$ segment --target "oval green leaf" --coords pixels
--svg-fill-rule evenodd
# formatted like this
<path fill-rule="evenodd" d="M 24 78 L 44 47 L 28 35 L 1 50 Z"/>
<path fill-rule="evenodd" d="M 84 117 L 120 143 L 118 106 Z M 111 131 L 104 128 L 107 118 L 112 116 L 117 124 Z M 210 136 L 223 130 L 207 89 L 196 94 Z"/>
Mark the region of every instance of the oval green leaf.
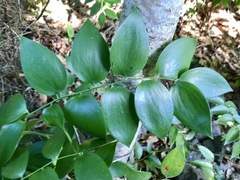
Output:
<path fill-rule="evenodd" d="M 148 35 L 140 14 L 135 7 L 130 14 L 121 25 L 115 35 L 110 52 L 110 59 L 113 72 L 117 74 L 125 76 L 125 77 L 134 75 L 141 71 L 145 65 L 148 59 L 149 52 L 149 48 Z"/>
<path fill-rule="evenodd" d="M 167 155 L 163 160 L 161 166 L 161 171 L 163 175 L 167 178 L 169 178 L 174 177 L 178 175 L 183 171 L 185 164 L 185 157 L 183 149 L 181 146 L 177 146 L 177 147 L 170 151 Z"/>
<path fill-rule="evenodd" d="M 118 19 L 117 15 L 116 14 L 113 10 L 109 9 L 105 9 L 104 11 L 106 15 L 107 16 L 112 19 Z"/>
<path fill-rule="evenodd" d="M 163 78 L 171 80 L 175 80 L 185 71 L 189 69 L 196 47 L 196 40 L 192 38 L 180 38 L 170 43 L 163 51 L 159 57 L 156 65 L 156 69 L 159 76 Z"/>
<path fill-rule="evenodd" d="M 146 81 L 144 81 L 137 87 L 135 95 L 135 105 L 137 114 L 140 119 L 140 120 L 145 127 L 151 132 L 162 139 L 166 136 L 170 129 L 173 117 L 173 111 L 174 111 L 172 99 L 170 94 L 166 87 L 164 86 L 160 83 L 156 81 L 150 80 Z"/>
<path fill-rule="evenodd" d="M 93 153 L 89 152 L 88 153 L 81 155 L 80 156 L 75 162 L 74 167 L 74 171 L 76 179 L 77 180 L 90 179 L 94 180 L 95 179 L 108 180 L 112 180 L 112 177 L 108 168 L 108 167 L 102 159 L 97 155 Z"/>
<path fill-rule="evenodd" d="M 144 172 L 136 171 L 127 166 L 127 169 L 126 174 L 127 180 L 149 180 L 151 178 L 152 174 L 149 172 Z"/>
<path fill-rule="evenodd" d="M 229 108 L 224 105 L 218 105 L 214 107 L 209 111 L 213 114 L 218 115 L 222 115 L 228 113 L 229 113 Z"/>
<path fill-rule="evenodd" d="M 115 138 L 122 143 L 128 146 L 130 145 L 134 137 L 137 130 L 138 124 L 138 118 L 135 111 L 134 104 L 134 97 L 132 93 L 128 90 L 126 88 L 120 87 L 116 87 L 118 88 L 113 88 L 108 90 L 103 96 L 102 101 L 102 106 L 104 113 L 106 121 L 107 126 L 110 133 Z"/>
<path fill-rule="evenodd" d="M 240 135 L 239 133 L 239 129 L 236 127 L 232 127 L 228 132 L 225 140 L 224 145 L 228 144 L 238 139 L 239 139 Z"/>
<path fill-rule="evenodd" d="M 26 108 L 26 103 L 22 95 L 20 94 L 15 94 L 4 104 L 3 105 L 0 109 L 0 126 L 6 124 L 11 123 L 20 119 L 24 114 L 28 113 L 27 106 Z"/>
<path fill-rule="evenodd" d="M 224 125 L 228 125 L 229 122 L 233 124 L 234 123 L 234 119 L 232 115 L 230 114 L 224 114 L 220 116 L 217 120 L 218 123 Z"/>
<path fill-rule="evenodd" d="M 172 86 L 170 90 L 174 104 L 174 113 L 177 118 L 186 126 L 192 130 L 203 134 L 209 137 L 212 137 L 212 123 L 210 113 L 209 105 L 206 99 L 202 93 L 197 87 L 190 83 L 186 82 L 179 82 L 179 81 L 173 86 Z"/>
<path fill-rule="evenodd" d="M 53 104 L 53 105 L 44 109 L 42 113 L 42 118 L 47 125 L 52 126 L 57 126 L 61 128 L 62 130 L 64 127 L 64 114 L 61 108 L 58 104 Z"/>
<path fill-rule="evenodd" d="M 8 163 L 3 167 L 2 168 L 2 175 L 7 178 L 11 179 L 15 179 L 23 177 L 24 173 L 25 173 L 28 161 L 28 159 L 29 153 L 27 149 L 23 148 L 17 148 L 12 157 Z"/>
<path fill-rule="evenodd" d="M 202 154 L 208 161 L 213 162 L 214 160 L 214 154 L 207 148 L 201 145 L 198 145 L 198 148 Z"/>
<path fill-rule="evenodd" d="M 11 158 L 22 136 L 23 132 L 25 128 L 25 123 L 21 121 L 17 121 L 17 122 L 11 124 L 3 125 L 0 129 L 0 143 L 2 148 L 0 148 L 0 168 Z"/>
<path fill-rule="evenodd" d="M 45 169 L 40 171 L 36 173 L 31 176 L 30 176 L 29 180 L 44 180 L 48 179 L 55 180 L 59 180 L 59 178 L 55 171 L 50 167 L 46 167 Z"/>
<path fill-rule="evenodd" d="M 99 82 L 104 79 L 107 75 L 110 67 L 109 56 L 109 51 L 106 43 L 102 37 L 98 30 L 92 23 L 89 19 L 84 23 L 84 24 L 77 34 L 75 38 L 72 46 L 71 57 L 71 63 L 73 68 L 73 72 L 77 75 L 80 80 L 84 82 L 95 83 Z"/>
<path fill-rule="evenodd" d="M 125 175 L 127 170 L 127 165 L 125 163 L 118 161 L 117 161 L 113 163 L 112 164 L 109 169 L 113 178 L 119 178 Z"/>
<path fill-rule="evenodd" d="M 21 37 L 20 46 L 20 55 L 22 68 L 25 76 L 30 85 L 39 92 L 43 94 L 51 96 L 61 92 L 66 87 L 67 81 L 67 75 L 64 66 L 54 53 L 49 50 L 45 47 L 35 42 L 24 37 Z"/>
<path fill-rule="evenodd" d="M 64 115 L 67 121 L 72 124 L 76 126 L 78 128 L 93 136 L 100 137 L 104 139 L 106 138 L 106 128 L 105 121 L 102 110 L 100 106 L 96 100 L 92 97 L 85 95 L 83 95 L 78 97 L 74 97 L 69 100 L 64 107 Z"/>
<path fill-rule="evenodd" d="M 220 74 L 213 70 L 209 68 L 203 67 L 199 67 L 187 71 L 180 76 L 179 81 L 184 81 L 189 82 L 193 84 L 197 87 L 199 88 L 206 98 L 210 98 L 218 96 L 226 93 L 232 91 L 232 89 L 229 85 L 228 83 Z"/>
<path fill-rule="evenodd" d="M 240 152 L 240 141 L 239 141 L 235 143 L 234 143 L 231 157 L 232 158 L 239 156 Z"/>
<path fill-rule="evenodd" d="M 112 4 L 121 2 L 121 0 L 106 0 L 104 1 Z"/>

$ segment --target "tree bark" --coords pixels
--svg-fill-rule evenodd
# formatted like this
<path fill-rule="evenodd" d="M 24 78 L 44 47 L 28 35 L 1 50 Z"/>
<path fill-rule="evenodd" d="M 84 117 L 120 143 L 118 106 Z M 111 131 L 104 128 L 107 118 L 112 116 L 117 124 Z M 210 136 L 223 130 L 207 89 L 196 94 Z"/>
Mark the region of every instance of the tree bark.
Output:
<path fill-rule="evenodd" d="M 130 13 L 133 7 L 137 7 L 137 8 L 142 15 L 143 20 L 147 30 L 149 38 L 149 43 L 150 49 L 148 62 L 143 71 L 143 76 L 152 76 L 155 72 L 155 65 L 162 49 L 161 47 L 165 44 L 172 40 L 176 29 L 177 23 L 178 23 L 184 0 L 124 0 L 120 21 L 120 25 L 124 20 Z M 145 128 L 142 128 L 140 122 L 138 130 L 134 139 L 130 147 L 128 147 L 120 143 L 118 143 L 116 151 L 115 160 L 118 160 L 126 162 L 131 152 L 136 141 L 139 137 L 139 134 L 146 132 Z"/>

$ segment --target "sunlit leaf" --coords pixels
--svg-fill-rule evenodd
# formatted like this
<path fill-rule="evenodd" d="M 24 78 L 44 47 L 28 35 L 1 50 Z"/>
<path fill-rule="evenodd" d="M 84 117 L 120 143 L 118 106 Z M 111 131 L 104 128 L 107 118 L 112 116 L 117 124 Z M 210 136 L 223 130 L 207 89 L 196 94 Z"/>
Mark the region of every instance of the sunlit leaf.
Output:
<path fill-rule="evenodd" d="M 112 19 L 118 19 L 117 15 L 116 14 L 113 10 L 109 9 L 105 9 L 104 11 L 106 15 L 107 16 Z"/>
<path fill-rule="evenodd" d="M 142 70 L 146 63 L 148 59 L 149 49 L 148 35 L 147 34 L 146 28 L 141 18 L 140 14 L 135 7 L 130 14 L 120 26 L 117 31 L 114 37 L 112 45 L 110 52 L 110 59 L 113 72 L 125 76 L 132 76 L 136 74 Z"/>
<path fill-rule="evenodd" d="M 1 146 L 0 151 L 0 168 L 11 158 L 15 150 L 16 149 L 25 128 L 25 123 L 22 121 L 18 121 L 16 122 L 11 124 L 7 124 L 0 127 L 0 142 Z"/>
<path fill-rule="evenodd" d="M 237 127 L 232 127 L 228 132 L 225 140 L 224 145 L 228 144 L 236 140 L 240 137 L 239 130 Z"/>
<path fill-rule="evenodd" d="M 30 85 L 39 92 L 46 95 L 54 95 L 63 91 L 66 86 L 67 82 L 67 78 L 66 71 L 63 64 L 61 62 L 54 53 L 49 50 L 45 47 L 35 42 L 24 37 L 21 37 L 20 48 L 20 55 L 22 68 L 25 76 Z"/>
<path fill-rule="evenodd" d="M 176 126 L 172 126 L 170 129 L 169 134 L 169 142 L 171 145 L 176 141 L 177 133 L 178 135 L 178 130 Z"/>
<path fill-rule="evenodd" d="M 166 136 L 170 129 L 172 121 L 173 115 L 173 104 L 171 96 L 168 90 L 160 83 L 156 81 L 150 80 L 146 81 L 143 81 L 137 88 L 135 95 L 135 105 L 137 114 L 140 119 L 140 120 L 145 127 L 151 132 L 159 137 L 163 139 Z"/>
<path fill-rule="evenodd" d="M 79 156 L 76 160 L 74 166 L 74 171 L 76 179 L 77 180 L 90 179 L 112 180 L 112 177 L 108 168 L 108 167 L 102 159 L 97 155 L 93 153 L 89 152 L 88 153 L 84 153 L 84 154 Z"/>
<path fill-rule="evenodd" d="M 91 21 L 88 19 L 81 28 L 77 34 L 75 38 L 72 46 L 71 57 L 71 62 L 73 70 L 73 72 L 77 75 L 80 80 L 84 82 L 95 83 L 99 82 L 104 79 L 107 75 L 110 67 L 109 55 L 109 51 L 106 42 L 105 42 L 97 28 L 93 25 Z"/>
<path fill-rule="evenodd" d="M 104 1 L 112 4 L 121 2 L 121 0 L 106 0 Z"/>
<path fill-rule="evenodd" d="M 192 38 L 181 38 L 172 42 L 164 49 L 159 57 L 156 65 L 156 69 L 159 76 L 166 79 L 173 80 L 177 79 L 183 72 L 189 69 L 196 47 L 196 40 Z"/>
<path fill-rule="evenodd" d="M 209 137 L 212 137 L 212 127 L 211 123 L 212 123 L 210 115 L 210 111 L 208 103 L 204 96 L 198 88 L 192 84 L 187 82 L 179 82 L 179 81 L 173 86 L 172 86 L 170 90 L 174 104 L 174 113 L 177 118 L 186 126 L 192 130 L 203 134 Z"/>
<path fill-rule="evenodd" d="M 231 157 L 232 158 L 239 156 L 240 152 L 240 141 L 239 141 L 235 143 L 234 143 Z"/>
<path fill-rule="evenodd" d="M 49 179 L 54 180 L 58 180 L 59 178 L 55 171 L 50 167 L 46 167 L 46 168 L 37 172 L 31 176 L 30 176 L 29 180 L 44 180 Z"/>
<path fill-rule="evenodd" d="M 105 23 L 106 19 L 106 17 L 104 13 L 101 13 L 98 18 L 98 20 L 99 24 L 102 28 Z"/>
<path fill-rule="evenodd" d="M 3 105 L 0 109 L 0 126 L 6 124 L 11 123 L 20 119 L 24 114 L 28 113 L 27 106 L 26 108 L 26 103 L 22 95 L 20 94 L 15 94 L 4 104 Z"/>
<path fill-rule="evenodd" d="M 81 130 L 94 136 L 103 138 L 104 140 L 106 137 L 106 126 L 105 121 L 102 110 L 100 106 L 96 100 L 92 97 L 85 95 L 81 95 L 83 96 L 74 97 L 69 100 L 68 101 L 64 107 L 64 113 L 66 120 L 70 123 L 74 125 Z"/>
<path fill-rule="evenodd" d="M 227 125 L 229 122 L 232 122 L 233 124 L 234 120 L 234 119 L 232 115 L 230 114 L 224 114 L 220 116 L 217 121 L 219 124 Z"/>
<path fill-rule="evenodd" d="M 197 87 L 199 88 L 206 98 L 215 97 L 231 91 L 232 91 L 232 89 L 229 85 L 227 81 L 219 74 L 215 71 L 209 68 L 201 67 L 197 68 L 195 68 L 187 71 L 180 76 L 179 81 L 184 81 L 189 82 L 193 84 Z"/>
<path fill-rule="evenodd" d="M 211 162 L 213 162 L 214 158 L 214 154 L 207 148 L 203 146 L 199 145 L 198 144 L 198 148 L 204 157 Z"/>
<path fill-rule="evenodd" d="M 23 148 L 17 148 L 12 157 L 8 163 L 3 167 L 2 168 L 2 175 L 7 178 L 11 179 L 22 178 L 26 170 L 28 159 L 29 154 L 27 149 Z"/>
<path fill-rule="evenodd" d="M 130 145 L 134 137 L 137 130 L 138 124 L 138 118 L 135 111 L 134 104 L 134 97 L 132 93 L 128 90 L 126 88 L 120 87 L 116 87 L 118 88 L 112 88 L 107 91 L 103 96 L 102 101 L 102 106 L 104 113 L 106 121 L 107 126 L 110 133 L 115 138 L 122 143 L 128 146 Z"/>
<path fill-rule="evenodd" d="M 183 149 L 181 146 L 177 146 L 177 147 L 170 151 L 167 155 L 163 160 L 161 166 L 161 171 L 163 175 L 167 178 L 169 178 L 174 177 L 178 175 L 183 171 L 185 164 L 185 157 Z"/>
<path fill-rule="evenodd" d="M 73 38 L 74 36 L 74 30 L 71 24 L 69 23 L 67 23 L 67 30 L 68 38 Z"/>

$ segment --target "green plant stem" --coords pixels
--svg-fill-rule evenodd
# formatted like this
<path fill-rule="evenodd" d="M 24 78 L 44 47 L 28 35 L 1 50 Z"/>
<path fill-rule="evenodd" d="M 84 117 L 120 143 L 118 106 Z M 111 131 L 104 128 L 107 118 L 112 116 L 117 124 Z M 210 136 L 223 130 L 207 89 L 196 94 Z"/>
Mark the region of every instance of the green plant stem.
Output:
<path fill-rule="evenodd" d="M 146 78 L 140 77 L 130 77 L 123 80 L 120 80 L 112 83 L 100 85 L 89 89 L 74 93 L 70 94 L 60 97 L 57 98 L 50 102 L 46 104 L 45 104 L 37 109 L 28 114 L 25 119 L 27 120 L 29 118 L 39 111 L 49 106 L 54 103 L 59 101 L 59 100 L 67 98 L 76 96 L 86 92 L 91 91 L 95 89 L 102 88 L 106 88 L 106 87 L 122 83 L 134 80 L 143 80 L 156 79 L 156 76 L 152 77 L 144 77 Z"/>
<path fill-rule="evenodd" d="M 23 135 L 35 135 L 45 137 L 49 139 L 51 135 L 52 136 L 51 134 L 46 134 L 34 131 L 25 131 L 24 130 Z"/>

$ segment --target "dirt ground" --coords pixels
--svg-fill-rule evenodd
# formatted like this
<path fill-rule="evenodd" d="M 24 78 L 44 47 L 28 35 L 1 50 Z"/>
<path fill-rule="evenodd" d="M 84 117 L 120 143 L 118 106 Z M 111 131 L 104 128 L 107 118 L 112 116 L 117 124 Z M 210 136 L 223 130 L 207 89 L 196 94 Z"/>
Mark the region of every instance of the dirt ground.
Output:
<path fill-rule="evenodd" d="M 18 92 L 24 95 L 28 103 L 28 109 L 32 111 L 46 102 L 46 98 L 35 92 L 27 83 L 21 70 L 19 54 L 19 36 L 23 35 L 38 42 L 52 50 L 60 59 L 65 64 L 64 57 L 70 53 L 71 43 L 67 38 L 67 23 L 71 23 L 76 33 L 90 13 L 89 6 L 83 5 L 78 1 L 72 0 L 51 0 L 50 3 L 44 3 L 42 7 L 31 5 L 24 0 L 0 0 L 0 107 L 9 97 Z M 211 2 L 200 0 L 186 0 L 184 6 L 183 10 L 174 38 L 183 37 L 195 37 L 198 41 L 197 50 L 194 57 L 196 61 L 196 66 L 205 66 L 210 67 L 220 73 L 227 79 L 234 91 L 226 95 L 227 98 L 234 101 L 240 108 L 240 12 L 239 8 L 230 3 L 228 8 L 218 6 L 213 9 L 211 7 Z M 90 18 L 100 30 L 103 36 L 110 45 L 111 39 L 116 29 L 117 20 L 108 19 L 105 26 L 101 29 L 97 23 L 97 15 Z M 120 5 L 113 8 L 120 13 Z M 46 5 L 45 13 L 42 11 Z M 33 14 L 33 12 L 38 12 L 38 14 Z"/>

